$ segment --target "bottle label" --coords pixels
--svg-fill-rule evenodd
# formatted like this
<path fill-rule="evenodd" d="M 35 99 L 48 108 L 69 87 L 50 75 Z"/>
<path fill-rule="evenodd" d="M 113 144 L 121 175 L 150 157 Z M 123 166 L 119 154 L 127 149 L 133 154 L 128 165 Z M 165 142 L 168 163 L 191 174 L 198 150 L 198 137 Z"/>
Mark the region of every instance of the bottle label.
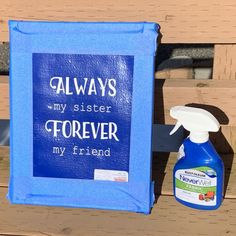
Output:
<path fill-rule="evenodd" d="M 195 204 L 207 206 L 215 206 L 217 201 L 216 197 L 216 193 L 217 175 L 214 169 L 204 166 L 190 169 L 180 169 L 175 172 L 175 194 L 177 198 L 184 201 Z"/>

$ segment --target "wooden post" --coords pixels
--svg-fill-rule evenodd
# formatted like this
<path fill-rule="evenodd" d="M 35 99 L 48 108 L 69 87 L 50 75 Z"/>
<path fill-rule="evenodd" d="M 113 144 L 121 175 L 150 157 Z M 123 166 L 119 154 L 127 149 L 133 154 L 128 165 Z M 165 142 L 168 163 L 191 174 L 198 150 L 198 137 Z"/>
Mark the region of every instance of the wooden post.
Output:
<path fill-rule="evenodd" d="M 213 79 L 218 80 L 236 80 L 236 44 L 217 44 L 215 45 L 214 58 L 213 78 Z"/>

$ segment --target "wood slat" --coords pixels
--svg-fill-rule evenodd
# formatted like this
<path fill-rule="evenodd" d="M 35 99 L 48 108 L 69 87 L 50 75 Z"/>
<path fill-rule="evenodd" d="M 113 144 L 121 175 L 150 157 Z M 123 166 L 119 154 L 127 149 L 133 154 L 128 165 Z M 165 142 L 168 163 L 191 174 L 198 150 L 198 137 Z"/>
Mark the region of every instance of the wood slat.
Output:
<path fill-rule="evenodd" d="M 164 124 L 173 124 L 176 122 L 169 115 L 169 111 L 172 106 L 178 105 L 195 104 L 196 106 L 200 106 L 208 110 L 214 114 L 219 120 L 222 125 L 227 125 L 232 126 L 236 125 L 236 102 L 232 102 L 236 100 L 236 81 L 225 81 L 203 80 L 182 80 L 176 79 L 164 80 L 156 80 L 155 95 L 155 123 Z M 8 76 L 0 76 L 0 102 L 1 108 L 0 119 L 9 119 L 9 97 Z"/>
<path fill-rule="evenodd" d="M 6 187 L 8 186 L 9 174 L 9 149 L 8 147 L 4 147 L 0 146 L 0 187 Z"/>
<path fill-rule="evenodd" d="M 222 44 L 224 45 L 215 45 L 214 50 L 214 63 L 213 78 L 219 80 L 236 80 L 236 44 L 226 45 Z"/>
<path fill-rule="evenodd" d="M 146 215 L 134 213 L 87 209 L 51 207 L 16 205 L 10 205 L 5 198 L 7 189 L 0 188 L 0 235 L 10 235 L 39 236 L 48 235 L 52 236 L 71 235 L 102 236 L 111 235 L 150 236 L 154 235 L 167 236 L 191 235 L 192 236 L 221 236 L 225 235 L 232 236 L 236 235 L 236 224 L 235 220 L 236 214 L 236 199 L 226 199 L 217 211 L 201 211 L 188 208 L 183 206 L 176 202 L 172 196 L 160 196 L 157 201 L 150 215 Z"/>
<path fill-rule="evenodd" d="M 6 76 L 0 76 L 0 119 L 9 119 L 9 88 L 8 77 Z"/>
<path fill-rule="evenodd" d="M 170 79 L 168 80 L 156 80 L 155 95 L 155 123 L 166 124 L 174 124 L 175 120 L 170 117 L 169 111 L 172 106 L 181 105 L 194 105 L 205 109 L 209 111 L 216 116 L 220 123 L 223 125 L 236 126 L 236 81 L 206 80 L 175 80 Z"/>
<path fill-rule="evenodd" d="M 215 133 L 210 133 L 210 139 L 213 144 L 218 152 L 221 153 L 236 153 L 236 126 L 222 126 L 219 132 Z"/>
<path fill-rule="evenodd" d="M 155 110 L 154 115 L 154 123 L 163 124 L 175 124 L 176 121 L 170 117 L 169 112 L 171 107 L 178 105 L 188 105 L 203 108 L 212 113 L 219 121 L 221 125 L 221 129 L 219 133 L 210 133 L 211 140 L 219 153 L 236 153 L 236 84 L 236 80 L 229 81 L 219 80 L 186 80 L 170 79 L 168 80 L 156 80 L 155 89 L 155 102 L 154 106 Z"/>
<path fill-rule="evenodd" d="M 102 0 L 98 1 L 90 0 L 69 0 L 65 1 L 61 0 L 42 1 L 30 0 L 9 0 L 1 2 L 0 7 L 1 16 L 0 27 L 0 41 L 8 41 L 8 28 L 7 23 L 9 19 L 30 20 L 70 21 L 148 21 L 157 22 L 161 25 L 162 43 L 236 43 L 236 2 L 232 0 L 223 1 L 219 0 L 212 0 L 208 1 L 202 0 L 190 0 L 186 1 L 180 0 L 161 0 L 157 1 L 153 0 L 140 1 L 134 0 L 122 0 L 118 1 Z"/>
<path fill-rule="evenodd" d="M 163 153 L 156 153 L 154 154 L 153 163 L 153 179 L 154 179 L 156 183 L 155 190 L 156 194 L 169 195 L 173 195 L 173 187 L 172 189 L 173 183 L 172 176 L 174 166 L 176 162 L 177 153 L 169 153 L 171 154 Z M 222 153 L 221 157 L 224 162 L 225 166 L 225 198 L 235 198 L 236 200 L 236 154 L 227 154 L 223 155 Z"/>
<path fill-rule="evenodd" d="M 155 74 L 155 78 L 160 79 L 194 79 L 193 76 L 193 68 L 169 68 L 167 69 L 161 70 L 156 72 Z"/>
<path fill-rule="evenodd" d="M 155 95 L 155 105 L 154 122 L 160 124 L 173 124 L 176 122 L 169 115 L 169 111 L 172 106 L 179 105 L 194 104 L 195 106 L 199 106 L 208 110 L 214 114 L 222 125 L 220 132 L 211 134 L 211 139 L 218 152 L 223 153 L 236 153 L 236 102 L 233 101 L 236 100 L 236 81 L 206 80 L 181 80 L 177 79 L 163 80 L 156 80 Z M 9 119 L 9 99 L 8 76 L 0 76 L 0 119 Z"/>
<path fill-rule="evenodd" d="M 156 183 L 155 188 L 155 193 L 158 195 L 162 194 L 163 195 L 173 195 L 172 186 L 173 185 L 172 178 L 172 173 L 175 162 L 176 164 L 176 159 L 177 153 L 155 153 L 153 160 L 153 179 Z M 225 188 L 225 198 L 236 198 L 236 158 L 234 154 L 230 154 L 226 155 L 222 155 L 222 159 L 224 160 L 225 166 L 225 183 L 226 181 Z M 0 187 L 8 187 L 9 169 L 9 157 L 8 159 L 9 151 L 9 147 L 0 147 Z"/>

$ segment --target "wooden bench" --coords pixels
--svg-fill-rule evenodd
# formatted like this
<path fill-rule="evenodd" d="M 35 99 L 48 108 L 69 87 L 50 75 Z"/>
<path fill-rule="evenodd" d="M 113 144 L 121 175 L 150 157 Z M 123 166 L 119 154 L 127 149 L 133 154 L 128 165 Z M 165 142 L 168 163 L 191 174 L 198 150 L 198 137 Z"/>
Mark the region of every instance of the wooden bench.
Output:
<path fill-rule="evenodd" d="M 214 44 L 214 67 L 212 80 L 157 79 L 155 87 L 155 111 L 154 124 L 174 124 L 169 115 L 169 110 L 171 106 L 183 104 L 196 104 L 209 110 L 217 117 L 222 125 L 221 132 L 210 137 L 224 161 L 226 169 L 225 184 L 225 198 L 222 206 L 217 211 L 201 211 L 190 209 L 179 204 L 174 199 L 172 189 L 172 171 L 176 158 L 176 153 L 153 153 L 153 178 L 156 182 L 156 189 L 157 200 L 150 216 L 133 213 L 87 209 L 14 205 L 10 205 L 6 199 L 9 171 L 9 148 L 5 147 L 0 147 L 0 235 L 20 235 L 24 236 L 63 235 L 143 235 L 173 236 L 178 235 L 236 235 L 236 157 L 234 153 L 236 153 L 236 2 L 232 0 L 223 1 L 219 0 L 200 1 L 188 0 L 163 0 L 159 1 L 149 0 L 145 1 L 123 0 L 115 2 L 107 0 L 95 1 L 90 0 L 46 1 L 6 0 L 0 3 L 0 42 L 8 42 L 8 31 L 7 20 L 12 19 L 35 20 L 92 21 L 152 21 L 160 23 L 162 36 L 161 43 L 207 43 Z M 8 76 L 0 76 L 0 119 L 9 119 L 9 93 Z"/>

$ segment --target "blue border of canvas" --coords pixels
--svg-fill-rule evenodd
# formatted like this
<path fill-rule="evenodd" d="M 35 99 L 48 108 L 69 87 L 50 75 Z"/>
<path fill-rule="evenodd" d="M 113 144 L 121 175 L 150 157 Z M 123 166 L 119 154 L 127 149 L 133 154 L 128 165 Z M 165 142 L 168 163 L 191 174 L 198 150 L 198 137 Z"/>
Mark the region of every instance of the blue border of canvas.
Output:
<path fill-rule="evenodd" d="M 157 44 L 158 24 L 141 22 L 133 23 L 115 23 L 43 22 L 10 21 L 10 116 L 11 122 L 10 159 L 10 180 L 8 197 L 11 203 L 77 207 L 84 207 L 104 209 L 113 209 L 149 213 L 154 201 L 154 191 L 151 179 L 151 155 L 152 122 L 154 75 L 154 58 Z M 131 127 L 129 182 L 96 181 L 90 180 L 47 178 L 33 177 L 33 121 L 32 67 L 32 53 L 53 53 L 111 55 L 134 55 L 134 70 Z"/>

